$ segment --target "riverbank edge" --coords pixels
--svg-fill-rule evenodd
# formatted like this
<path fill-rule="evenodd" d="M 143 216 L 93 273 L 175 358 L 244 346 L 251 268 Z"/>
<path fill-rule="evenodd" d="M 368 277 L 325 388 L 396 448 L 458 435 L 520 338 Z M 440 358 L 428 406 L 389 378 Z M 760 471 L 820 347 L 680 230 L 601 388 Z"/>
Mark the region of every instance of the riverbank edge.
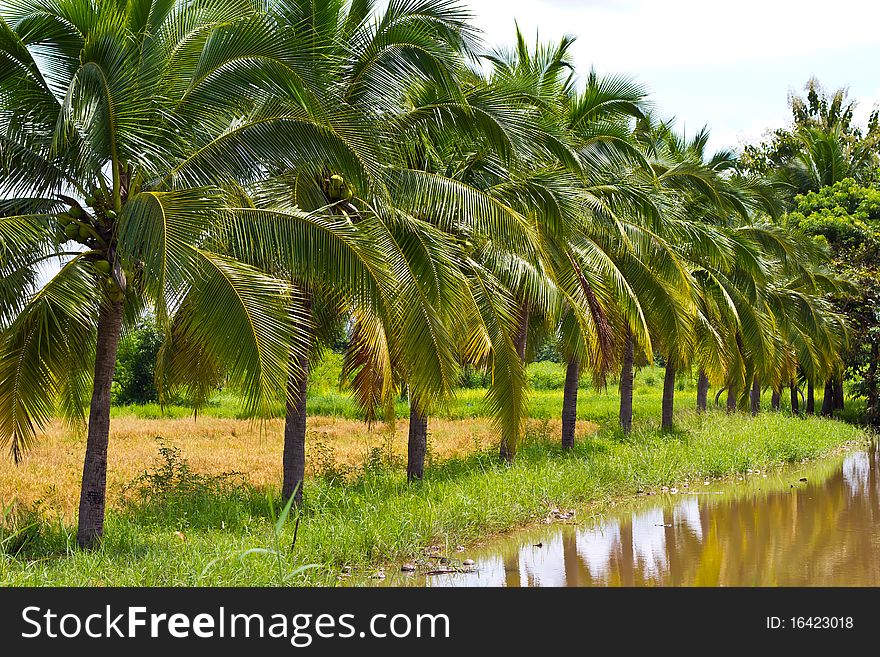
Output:
<path fill-rule="evenodd" d="M 532 516 L 511 527 L 486 534 L 483 538 L 456 546 L 456 552 L 462 555 L 482 550 L 519 532 L 525 533 L 555 526 L 568 525 L 583 528 L 600 522 L 610 515 L 623 512 L 639 504 L 664 495 L 685 497 L 689 494 L 690 482 L 683 480 L 671 486 L 664 486 L 657 490 L 651 488 L 591 501 L 567 508 L 550 505 L 547 516 Z M 849 440 L 831 448 L 817 457 L 776 463 L 763 470 L 742 472 L 732 471 L 721 476 L 709 477 L 707 487 L 725 486 L 756 476 L 780 476 L 788 472 L 797 472 L 814 467 L 818 463 L 842 460 L 848 453 L 870 447 L 876 440 L 866 431 L 863 439 Z M 434 548 L 443 547 L 433 544 L 424 549 L 432 560 L 449 559 L 450 566 L 441 566 L 440 569 L 419 567 L 411 571 L 409 567 L 423 564 L 414 564 L 410 554 L 358 569 L 371 571 L 351 583 L 355 586 L 368 586 L 386 572 L 400 571 L 403 566 L 404 572 L 425 575 L 432 571 L 438 574 L 444 569 L 467 571 L 467 566 L 461 567 L 462 559 L 443 554 Z M 785 484 L 779 481 L 780 491 Z M 768 491 L 776 489 L 768 486 Z"/>

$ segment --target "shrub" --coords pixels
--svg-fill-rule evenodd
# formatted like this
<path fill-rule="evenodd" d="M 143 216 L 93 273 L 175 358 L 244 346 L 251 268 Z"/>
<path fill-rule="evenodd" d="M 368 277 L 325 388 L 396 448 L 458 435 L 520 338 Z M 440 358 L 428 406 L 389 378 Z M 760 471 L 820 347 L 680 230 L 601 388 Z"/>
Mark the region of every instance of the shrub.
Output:
<path fill-rule="evenodd" d="M 152 317 L 146 317 L 139 322 L 136 327 L 121 340 L 117 356 L 117 361 L 114 379 L 114 402 L 118 404 L 144 404 L 158 401 L 158 393 L 155 382 L 155 370 L 157 357 L 164 337 Z"/>
<path fill-rule="evenodd" d="M 156 437 L 159 454 L 153 469 L 145 471 L 123 488 L 123 508 L 137 517 L 140 523 L 167 525 L 180 529 L 193 526 L 206 527 L 235 527 L 241 525 L 244 517 L 251 510 L 254 492 L 240 472 L 225 472 L 218 474 L 204 474 L 192 470 L 187 460 L 182 455 L 180 449 L 167 443 L 160 437 Z"/>

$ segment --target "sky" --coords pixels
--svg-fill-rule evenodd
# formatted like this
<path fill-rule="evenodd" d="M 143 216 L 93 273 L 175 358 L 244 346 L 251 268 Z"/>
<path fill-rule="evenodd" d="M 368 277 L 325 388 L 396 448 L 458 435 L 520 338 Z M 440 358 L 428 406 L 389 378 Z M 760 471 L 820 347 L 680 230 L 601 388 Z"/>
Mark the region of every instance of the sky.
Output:
<path fill-rule="evenodd" d="M 870 112 L 880 101 L 880 3 L 869 0 L 735 0 L 464 0 L 474 14 L 488 46 L 512 46 L 516 20 L 529 42 L 558 39 L 567 34 L 577 37 L 572 51 L 578 70 L 586 74 L 592 65 L 601 74 L 625 74 L 646 86 L 659 113 L 663 118 L 676 117 L 678 127 L 691 135 L 706 124 L 711 129 L 710 149 L 733 148 L 759 140 L 766 130 L 784 126 L 790 117 L 787 100 L 790 91 L 801 92 L 808 78 L 815 75 L 827 90 L 848 86 L 851 98 L 858 101 L 856 121 L 865 124 Z"/>

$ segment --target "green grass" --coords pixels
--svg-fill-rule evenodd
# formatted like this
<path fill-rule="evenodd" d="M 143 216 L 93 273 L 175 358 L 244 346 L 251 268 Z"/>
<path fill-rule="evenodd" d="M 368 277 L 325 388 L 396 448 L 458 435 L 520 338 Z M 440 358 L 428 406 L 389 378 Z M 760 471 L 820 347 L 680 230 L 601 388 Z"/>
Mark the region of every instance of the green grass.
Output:
<path fill-rule="evenodd" d="M 314 367 L 310 375 L 309 394 L 307 403 L 309 414 L 343 417 L 350 419 L 363 419 L 363 414 L 347 393 L 338 386 L 341 369 L 341 356 L 331 353 Z M 538 419 L 556 418 L 560 416 L 565 375 L 565 365 L 546 361 L 530 364 L 527 369 L 530 386 L 530 417 Z M 581 383 L 578 411 L 579 419 L 601 422 L 617 417 L 618 403 L 617 381 L 610 379 L 606 388 L 595 390 L 585 378 Z M 636 375 L 634 393 L 637 408 L 647 415 L 659 417 L 663 379 L 663 368 L 647 367 L 639 370 Z M 452 402 L 437 411 L 436 416 L 448 419 L 463 419 L 477 417 L 488 417 L 489 413 L 484 402 L 485 390 L 481 388 L 459 388 Z M 116 406 L 112 409 L 112 416 L 133 416 L 145 419 L 168 417 L 185 417 L 193 414 L 193 409 L 185 404 L 179 403 L 161 408 L 159 404 Z M 200 413 L 208 416 L 234 418 L 243 417 L 241 399 L 229 392 L 218 392 Z M 679 380 L 676 402 L 678 408 L 693 408 L 696 397 L 695 383 L 692 376 L 686 374 Z M 408 401 L 401 397 L 394 406 L 397 418 L 408 418 Z M 274 409 L 274 416 L 280 416 L 283 410 L 280 404 Z"/>
<path fill-rule="evenodd" d="M 363 419 L 363 414 L 348 394 L 338 386 L 341 369 L 341 356 L 330 353 L 312 368 L 307 405 L 309 414 L 357 419 Z M 564 364 L 546 361 L 529 364 L 527 370 L 530 387 L 529 417 L 537 419 L 559 418 L 561 414 L 565 369 Z M 618 380 L 609 378 L 606 388 L 595 389 L 586 378 L 581 381 L 578 405 L 578 418 L 603 424 L 616 422 L 619 410 Z M 663 368 L 652 366 L 637 370 L 634 383 L 634 406 L 636 417 L 660 418 L 664 372 Z M 488 417 L 490 413 L 485 403 L 485 390 L 481 388 L 459 388 L 454 400 L 445 407 L 437 410 L 435 416 L 447 419 L 461 419 Z M 194 409 L 184 404 L 173 404 L 162 409 L 157 403 L 114 407 L 111 416 L 132 416 L 144 419 L 191 416 Z M 200 413 L 207 416 L 229 418 L 244 418 L 240 398 L 229 392 L 219 392 Z M 676 411 L 694 409 L 696 401 L 696 382 L 693 374 L 685 372 L 678 378 L 675 402 Z M 857 422 L 864 412 L 864 400 L 848 400 L 846 410 L 840 414 L 841 420 Z M 402 397 L 395 405 L 396 417 L 402 419 L 409 416 L 408 401 Z M 781 407 L 784 413 L 790 410 L 789 396 L 784 393 Z M 771 396 L 767 393 L 761 398 L 764 409 L 769 410 Z M 273 416 L 282 417 L 283 409 L 280 404 L 274 409 Z M 822 391 L 817 390 L 816 408 L 821 407 Z M 713 406 L 717 389 L 711 389 L 709 403 Z M 723 407 L 726 398 L 723 394 L 720 402 Z"/>
<path fill-rule="evenodd" d="M 849 442 L 865 440 L 865 434 L 852 425 L 818 418 L 795 419 L 782 414 L 762 414 L 756 418 L 712 412 L 705 416 L 683 411 L 677 417 L 679 429 L 671 435 L 659 435 L 653 419 L 638 423 L 632 436 L 625 440 L 617 431 L 606 429 L 581 442 L 567 454 L 540 424 L 531 432 L 512 466 L 500 464 L 493 451 L 429 466 L 425 482 L 407 486 L 401 463 L 372 459 L 353 482 L 325 477 L 307 482 L 306 499 L 293 549 L 294 522 L 292 518 L 275 534 L 275 490 L 254 490 L 233 477 L 192 473 L 172 449 L 148 475 L 134 482 L 123 508 L 109 513 L 102 548 L 87 554 L 74 549 L 74 527 L 46 521 L 23 509 L 9 515 L 0 536 L 0 581 L 8 585 L 213 585 L 336 584 L 341 566 L 369 569 L 384 563 L 414 558 L 427 545 L 465 546 L 494 533 L 504 532 L 544 516 L 550 506 L 573 508 L 631 495 L 637 491 L 704 477 L 718 477 L 820 457 Z M 596 418 L 607 413 L 613 405 L 600 397 L 587 406 Z M 637 404 L 637 416 L 647 417 L 654 411 L 650 395 Z M 318 568 L 297 572 L 298 567 L 319 563 Z M 271 548 L 276 553 L 252 552 L 252 548 Z"/>

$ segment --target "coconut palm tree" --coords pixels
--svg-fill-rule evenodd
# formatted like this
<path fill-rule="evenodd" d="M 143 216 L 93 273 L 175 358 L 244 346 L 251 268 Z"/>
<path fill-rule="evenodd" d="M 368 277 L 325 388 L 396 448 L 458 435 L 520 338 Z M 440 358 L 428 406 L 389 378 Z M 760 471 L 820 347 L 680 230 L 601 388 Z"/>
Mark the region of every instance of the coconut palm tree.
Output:
<path fill-rule="evenodd" d="M 732 365 L 743 361 L 737 357 L 744 348 L 757 355 L 750 362 L 769 369 L 773 352 L 768 336 L 773 324 L 755 311 L 755 296 L 769 279 L 765 259 L 790 258 L 790 247 L 777 230 L 767 226 L 761 217 L 780 214 L 779 202 L 768 181 L 752 176 L 743 176 L 735 171 L 736 161 L 731 152 L 722 151 L 711 156 L 705 154 L 709 131 L 702 129 L 690 140 L 677 136 L 668 124 L 651 125 L 646 120 L 642 134 L 648 150 L 655 156 L 652 165 L 658 177 L 673 195 L 679 210 L 666 221 L 666 230 L 687 266 L 693 282 L 691 296 L 694 302 L 693 331 L 688 339 L 672 340 L 678 352 L 667 359 L 662 425 L 667 430 L 672 427 L 672 408 L 676 367 L 696 364 L 698 368 L 698 410 L 705 410 L 710 380 L 727 370 L 729 391 L 735 391 L 742 378 L 742 391 L 751 388 L 753 398 L 760 399 L 756 379 L 767 374 L 753 370 L 749 373 Z M 731 392 L 728 402 L 736 398 Z"/>
<path fill-rule="evenodd" d="M 400 145 L 398 158 L 408 166 L 406 176 L 431 195 L 442 194 L 448 199 L 466 189 L 474 199 L 486 198 L 520 220 L 491 226 L 467 219 L 471 211 L 460 202 L 423 204 L 420 208 L 401 196 L 394 204 L 405 209 L 411 224 L 441 232 L 422 244 L 453 240 L 447 251 L 456 253 L 457 268 L 466 292 L 457 303 L 449 305 L 448 326 L 459 347 L 459 361 L 492 370 L 492 384 L 487 393 L 487 402 L 502 429 L 501 455 L 512 459 L 521 432 L 525 409 L 524 372 L 529 318 L 550 305 L 556 291 L 540 255 L 538 229 L 534 215 L 538 205 L 534 191 L 542 174 L 528 168 L 541 155 L 563 147 L 541 122 L 532 92 L 507 80 L 488 80 L 473 74 L 463 76 L 460 91 L 455 97 L 436 85 L 423 85 L 411 91 L 407 112 L 397 121 L 401 132 L 392 142 Z M 431 406 L 415 398 L 415 412 L 411 402 L 411 466 L 420 462 L 426 424 L 425 414 Z M 457 277 L 441 269 L 421 277 L 447 285 Z"/>

